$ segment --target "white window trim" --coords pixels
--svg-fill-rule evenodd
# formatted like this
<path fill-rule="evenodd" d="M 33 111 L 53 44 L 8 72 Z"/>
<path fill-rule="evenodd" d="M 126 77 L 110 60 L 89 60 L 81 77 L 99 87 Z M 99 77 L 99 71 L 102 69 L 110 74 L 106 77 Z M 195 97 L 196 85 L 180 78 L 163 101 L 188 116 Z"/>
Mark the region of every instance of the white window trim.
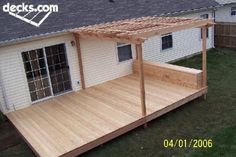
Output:
<path fill-rule="evenodd" d="M 207 27 L 208 33 L 208 37 L 207 35 L 206 40 L 210 39 L 210 33 L 211 35 L 210 30 L 212 29 L 208 28 Z M 202 29 L 200 27 L 200 31 L 199 40 L 202 41 Z M 205 14 L 201 14 L 200 17 L 201 18 L 203 17 L 201 16 L 208 15 L 208 20 L 210 17 L 209 13 L 203 13 Z"/>
<path fill-rule="evenodd" d="M 169 34 L 165 34 L 161 35 L 160 41 L 161 39 L 160 44 L 161 42 L 160 47 L 160 51 L 163 52 L 171 50 L 174 48 L 174 42 L 173 37 L 173 33 L 167 33 Z M 164 49 L 162 49 L 162 37 L 164 37 L 168 36 L 171 35 L 172 37 L 172 47 Z"/>
<path fill-rule="evenodd" d="M 115 49 L 116 55 L 117 64 L 121 64 L 125 63 L 129 62 L 128 63 L 132 61 L 133 61 L 133 57 L 134 57 L 133 53 L 132 44 L 124 43 L 120 45 L 119 46 L 116 42 L 114 45 L 115 45 Z M 118 48 L 120 47 L 127 46 L 130 45 L 131 47 L 131 52 L 132 58 L 124 61 L 119 62 L 121 61 L 119 61 L 119 57 Z"/>
<path fill-rule="evenodd" d="M 232 16 L 236 16 L 236 15 L 232 15 L 232 11 L 234 11 L 236 12 L 236 6 L 232 6 L 230 9 L 230 15 Z M 234 7 L 234 10 L 233 9 Z"/>

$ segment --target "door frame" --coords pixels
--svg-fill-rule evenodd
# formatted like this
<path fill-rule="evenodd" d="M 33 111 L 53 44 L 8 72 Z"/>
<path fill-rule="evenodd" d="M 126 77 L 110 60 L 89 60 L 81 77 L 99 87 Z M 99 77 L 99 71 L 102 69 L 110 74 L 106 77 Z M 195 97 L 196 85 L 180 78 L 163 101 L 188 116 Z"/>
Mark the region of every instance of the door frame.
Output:
<path fill-rule="evenodd" d="M 33 105 L 50 99 L 66 94 L 73 92 L 73 87 L 72 83 L 71 74 L 70 67 L 69 70 L 69 78 L 71 85 L 71 90 L 66 91 L 58 94 L 54 94 L 53 92 L 51 79 L 48 65 L 46 53 L 46 47 L 47 47 L 63 44 L 64 46 L 66 61 L 69 67 L 69 62 L 67 52 L 66 44 L 65 42 L 61 42 L 61 43 L 52 44 L 50 45 L 44 46 L 40 48 L 33 49 L 31 50 L 42 49 L 43 51 L 44 57 L 46 70 L 48 75 L 49 84 L 50 86 L 51 96 L 50 96 L 40 99 L 33 101 L 32 102 L 31 97 L 29 91 L 30 91 L 28 86 L 27 84 L 29 96 L 31 103 L 31 105 Z M 32 51 L 30 50 L 25 50 L 28 51 Z M 24 72 L 25 74 L 25 71 Z"/>

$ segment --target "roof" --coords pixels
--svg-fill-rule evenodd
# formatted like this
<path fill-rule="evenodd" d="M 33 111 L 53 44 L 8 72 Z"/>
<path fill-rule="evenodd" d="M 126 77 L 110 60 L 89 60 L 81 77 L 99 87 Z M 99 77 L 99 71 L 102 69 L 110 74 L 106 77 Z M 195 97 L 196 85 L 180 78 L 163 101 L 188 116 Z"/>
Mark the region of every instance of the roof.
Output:
<path fill-rule="evenodd" d="M 55 34 L 59 32 L 66 32 L 72 29 L 84 26 L 92 25 L 101 23 L 114 21 L 134 18 L 150 16 L 159 16 L 183 12 L 212 8 L 218 5 L 214 0 L 179 0 L 177 3 L 176 0 L 138 0 L 134 1 L 128 0 L 112 0 L 115 2 L 109 2 L 109 0 L 59 0 L 42 0 L 38 1 L 30 0 L 24 0 L 24 4 L 58 4 L 59 8 L 59 13 L 53 13 L 44 21 L 40 27 L 36 27 L 31 25 L 5 13 L 1 9 L 0 14 L 0 45 L 12 41 L 14 41 L 41 36 Z M 0 7 L 10 2 L 12 4 L 22 4 L 22 1 L 16 0 L 0 0 Z"/>
<path fill-rule="evenodd" d="M 214 0 L 217 2 L 222 5 L 230 4 L 235 3 L 236 3 L 236 0 Z"/>
<path fill-rule="evenodd" d="M 143 42 L 149 37 L 168 33 L 178 31 L 185 29 L 193 28 L 198 27 L 202 27 L 206 26 L 209 27 L 214 25 L 214 21 L 211 19 L 192 18 L 172 17 L 158 17 L 155 16 L 151 17 L 146 17 L 123 20 L 90 26 L 80 28 L 73 31 L 73 33 L 79 35 L 92 37 L 105 39 L 117 41 L 118 42 L 137 43 L 139 44 Z"/>

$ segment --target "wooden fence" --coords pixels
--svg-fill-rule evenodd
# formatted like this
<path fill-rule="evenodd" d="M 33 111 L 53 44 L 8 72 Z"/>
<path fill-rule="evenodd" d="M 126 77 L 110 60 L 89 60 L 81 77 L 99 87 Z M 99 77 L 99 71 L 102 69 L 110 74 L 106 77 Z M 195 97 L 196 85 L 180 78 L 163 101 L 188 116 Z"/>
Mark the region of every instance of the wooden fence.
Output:
<path fill-rule="evenodd" d="M 215 47 L 223 47 L 232 48 L 236 48 L 236 23 L 217 23 L 215 26 Z"/>

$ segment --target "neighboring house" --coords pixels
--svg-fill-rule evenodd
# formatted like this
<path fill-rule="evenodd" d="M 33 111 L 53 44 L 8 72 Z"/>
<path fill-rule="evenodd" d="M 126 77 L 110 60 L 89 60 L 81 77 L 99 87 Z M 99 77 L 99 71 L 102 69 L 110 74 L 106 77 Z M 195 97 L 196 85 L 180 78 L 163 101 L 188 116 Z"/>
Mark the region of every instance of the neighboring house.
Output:
<path fill-rule="evenodd" d="M 215 14 L 215 21 L 218 22 L 228 22 L 232 23 L 236 22 L 236 0 L 216 0 L 221 6 L 216 9 Z"/>
<path fill-rule="evenodd" d="M 175 0 L 152 0 L 148 1 L 140 0 L 136 1 L 122 0 L 111 2 L 103 0 L 95 0 L 82 1 L 72 0 L 68 1 L 62 0 L 59 3 L 59 13 L 54 13 L 38 28 L 30 25 L 5 13 L 1 12 L 0 18 L 0 95 L 1 109 L 4 113 L 26 107 L 43 100 L 72 91 L 77 91 L 81 89 L 80 72 L 78 58 L 75 43 L 75 39 L 70 30 L 84 26 L 125 19 L 149 16 L 177 16 L 192 17 L 213 18 L 214 8 L 219 4 L 212 0 L 183 0 L 177 3 Z M 118 43 L 96 39 L 84 38 L 82 37 L 80 42 L 84 71 L 85 82 L 87 87 L 99 84 L 132 73 L 132 64 L 135 57 L 135 49 L 133 45 Z M 144 59 L 153 61 L 164 62 L 170 62 L 196 53 L 201 51 L 201 28 L 197 28 L 173 33 L 165 34 L 161 37 L 154 37 L 147 40 L 143 46 Z M 213 29 L 208 29 L 207 49 L 214 47 L 213 35 Z M 8 1 L 2 0 L 0 4 L 4 5 Z M 16 4 L 20 2 L 16 1 Z"/>

